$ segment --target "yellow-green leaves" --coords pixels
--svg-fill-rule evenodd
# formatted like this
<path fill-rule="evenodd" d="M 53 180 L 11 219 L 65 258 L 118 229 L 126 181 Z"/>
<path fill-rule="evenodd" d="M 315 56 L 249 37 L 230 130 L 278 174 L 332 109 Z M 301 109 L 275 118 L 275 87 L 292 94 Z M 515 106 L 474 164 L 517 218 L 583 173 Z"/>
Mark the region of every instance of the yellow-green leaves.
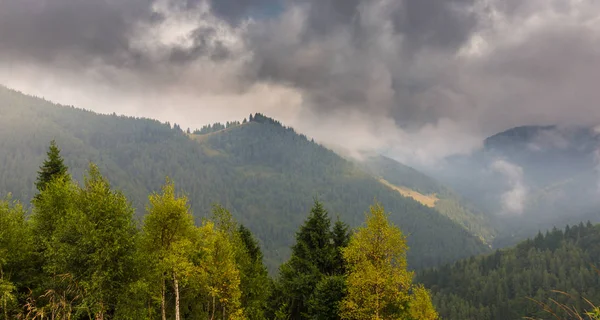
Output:
<path fill-rule="evenodd" d="M 412 283 L 413 273 L 407 271 L 406 252 L 407 248 L 406 241 L 399 228 L 389 223 L 383 207 L 378 204 L 371 207 L 370 212 L 367 216 L 366 225 L 357 229 L 350 241 L 348 247 L 343 250 L 343 255 L 347 265 L 347 297 L 342 301 L 341 310 L 342 319 L 412 319 L 416 315 L 418 319 L 436 319 L 437 315 L 433 309 L 427 293 L 422 287 L 415 287 Z"/>

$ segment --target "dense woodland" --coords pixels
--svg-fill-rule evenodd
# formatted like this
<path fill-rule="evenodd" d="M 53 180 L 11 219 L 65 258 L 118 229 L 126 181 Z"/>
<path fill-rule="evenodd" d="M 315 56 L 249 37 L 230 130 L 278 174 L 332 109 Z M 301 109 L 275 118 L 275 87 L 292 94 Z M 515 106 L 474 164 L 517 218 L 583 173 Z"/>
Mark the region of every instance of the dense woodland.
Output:
<path fill-rule="evenodd" d="M 302 223 L 314 197 L 321 199 L 334 217 L 338 216 L 353 227 L 362 223 L 364 210 L 376 199 L 394 214 L 389 218 L 401 227 L 411 248 L 408 258 L 411 269 L 434 266 L 491 250 L 475 234 L 433 208 L 429 208 L 391 189 L 353 163 L 264 115 L 254 115 L 244 123 L 215 133 L 200 135 L 188 134 L 178 126 L 153 120 L 111 115 L 102 115 L 79 109 L 61 106 L 0 87 L 0 193 L 12 192 L 13 196 L 27 206 L 37 191 L 34 186 L 36 169 L 44 158 L 49 139 L 56 140 L 75 180 L 81 181 L 90 161 L 95 163 L 115 188 L 122 190 L 134 207 L 136 220 L 142 221 L 148 194 L 160 188 L 169 175 L 188 196 L 196 224 L 210 216 L 213 204 L 218 203 L 229 210 L 236 219 L 251 230 L 265 251 L 265 261 L 271 274 L 276 273 L 278 266 L 290 256 L 296 230 Z"/>
<path fill-rule="evenodd" d="M 323 205 L 316 199 L 308 217 L 297 233 L 291 257 L 280 269 L 279 277 L 274 281 L 269 278 L 260 247 L 249 230 L 235 221 L 227 210 L 217 205 L 213 207 L 212 216 L 196 225 L 189 209 L 188 199 L 177 192 L 174 183 L 168 178 L 161 191 L 150 195 L 142 224 L 136 226 L 133 207 L 121 192 L 114 190 L 95 165 L 91 163 L 81 186 L 73 181 L 56 145 L 52 143 L 35 183 L 38 193 L 34 196 L 31 215 L 27 215 L 20 203 L 7 199 L 0 204 L 0 307 L 4 319 L 302 319 L 437 319 L 427 289 L 412 282 L 414 274 L 407 270 L 405 238 L 399 229 L 388 222 L 388 216 L 377 203 L 367 215 L 365 224 L 351 233 L 348 226 L 339 220 L 333 225 Z"/>
<path fill-rule="evenodd" d="M 146 119 L 97 114 L 72 107 L 59 106 L 0 87 L 0 200 L 0 247 L 0 317 L 7 319 L 429 319 L 472 319 L 549 319 L 554 311 L 561 319 L 579 319 L 555 303 L 562 303 L 579 312 L 596 312 L 581 318 L 599 319 L 599 311 L 587 303 L 600 301 L 600 276 L 593 267 L 600 265 L 600 227 L 587 223 L 542 234 L 513 248 L 490 253 L 487 243 L 497 235 L 490 220 L 445 187 L 417 171 L 382 157 L 360 165 L 346 160 L 267 116 L 256 114 L 243 121 L 212 125 L 193 132 L 177 125 Z M 381 183 L 379 179 L 440 198 L 433 209 L 425 206 Z M 55 138 L 62 151 L 53 143 L 48 152 L 48 139 Z M 364 211 L 376 200 L 365 216 Z"/>
<path fill-rule="evenodd" d="M 548 319 L 552 317 L 535 302 L 549 304 L 552 310 L 565 319 L 578 319 L 569 316 L 549 299 L 551 299 L 580 311 L 587 310 L 595 310 L 585 299 L 593 303 L 600 303 L 600 275 L 596 267 L 600 265 L 600 225 L 593 225 L 589 223 L 568 227 L 563 231 L 555 229 L 544 234 L 540 233 L 534 238 L 525 241 L 513 248 L 505 250 L 498 250 L 494 254 L 466 259 L 453 264 L 419 273 L 418 279 L 431 289 L 434 303 L 442 318 L 447 319 L 469 319 L 478 320 L 495 319 L 499 320 L 514 319 L 521 319 L 526 316 L 538 319 Z"/>

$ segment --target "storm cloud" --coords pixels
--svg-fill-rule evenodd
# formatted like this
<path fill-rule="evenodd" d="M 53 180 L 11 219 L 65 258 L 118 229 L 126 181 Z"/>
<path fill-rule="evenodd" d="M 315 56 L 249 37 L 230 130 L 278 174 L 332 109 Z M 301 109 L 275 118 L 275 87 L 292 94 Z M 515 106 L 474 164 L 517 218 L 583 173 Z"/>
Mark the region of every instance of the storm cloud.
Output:
<path fill-rule="evenodd" d="M 208 122 L 238 119 L 252 112 L 264 112 L 322 141 L 357 151 L 381 151 L 407 162 L 430 163 L 449 154 L 469 152 L 486 136 L 514 126 L 529 124 L 600 125 L 599 91 L 600 75 L 600 3 L 593 0 L 227 0 L 5 0 L 0 2 L 0 83 L 53 100 L 95 110 L 153 117 L 195 128 Z"/>

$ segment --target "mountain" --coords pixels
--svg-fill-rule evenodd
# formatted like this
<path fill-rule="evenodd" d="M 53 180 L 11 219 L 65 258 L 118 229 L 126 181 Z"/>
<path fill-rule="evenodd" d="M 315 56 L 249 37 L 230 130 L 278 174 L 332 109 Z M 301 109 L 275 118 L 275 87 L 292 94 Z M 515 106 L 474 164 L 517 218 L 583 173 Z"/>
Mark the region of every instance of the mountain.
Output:
<path fill-rule="evenodd" d="M 378 155 L 368 157 L 361 162 L 364 169 L 372 174 L 381 181 L 381 182 L 405 196 L 414 198 L 414 199 L 446 216 L 466 229 L 478 237 L 487 244 L 491 244 L 497 233 L 493 225 L 488 216 L 484 214 L 452 190 L 434 179 L 412 168 L 385 156 Z"/>
<path fill-rule="evenodd" d="M 485 139 L 483 149 L 466 156 L 456 156 L 449 158 L 443 169 L 429 173 L 451 187 L 483 211 L 490 214 L 499 233 L 495 241 L 495 247 L 511 245 L 540 231 L 556 226 L 561 228 L 568 224 L 576 224 L 589 219 L 593 222 L 600 222 L 600 214 L 595 210 L 600 204 L 600 176 L 598 170 L 600 162 L 600 135 L 597 128 L 586 127 L 532 126 L 522 126 L 505 131 Z"/>
<path fill-rule="evenodd" d="M 513 248 L 497 251 L 493 254 L 461 260 L 453 264 L 419 273 L 418 280 L 431 290 L 436 308 L 443 319 L 478 320 L 497 320 L 528 319 L 545 319 L 554 318 L 543 310 L 535 301 L 547 304 L 563 319 L 575 319 L 563 313 L 550 299 L 574 308 L 581 313 L 585 310 L 590 311 L 590 306 L 583 298 L 596 303 L 600 302 L 600 274 L 597 268 L 600 264 L 600 226 L 589 223 L 568 227 L 564 231 L 555 229 L 520 243 Z M 552 292 L 556 290 L 564 293 Z"/>
<path fill-rule="evenodd" d="M 266 262 L 272 271 L 287 257 L 297 229 L 306 217 L 315 196 L 323 201 L 331 214 L 354 226 L 364 221 L 363 214 L 377 198 L 391 214 L 390 219 L 401 227 L 407 236 L 410 247 L 408 258 L 411 268 L 429 267 L 487 251 L 489 247 L 465 228 L 437 211 L 397 192 L 351 162 L 276 121 L 259 114 L 248 121 L 204 128 L 196 134 L 184 132 L 179 126 L 147 119 L 98 114 L 80 109 L 58 105 L 0 87 L 0 194 L 12 192 L 14 197 L 27 203 L 33 195 L 36 172 L 44 157 L 50 140 L 56 140 L 74 177 L 80 181 L 89 161 L 95 162 L 115 187 L 123 191 L 137 209 L 137 216 L 142 217 L 149 193 L 158 190 L 168 175 L 175 181 L 178 188 L 188 194 L 193 212 L 197 219 L 207 216 L 214 203 L 222 204 L 256 235 L 264 249 Z"/>

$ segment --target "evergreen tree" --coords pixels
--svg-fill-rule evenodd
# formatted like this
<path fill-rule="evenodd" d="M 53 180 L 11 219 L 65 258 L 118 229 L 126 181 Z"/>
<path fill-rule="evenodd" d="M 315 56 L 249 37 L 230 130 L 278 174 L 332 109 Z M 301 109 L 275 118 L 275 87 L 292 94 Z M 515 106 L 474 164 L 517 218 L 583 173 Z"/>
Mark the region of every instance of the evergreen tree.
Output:
<path fill-rule="evenodd" d="M 68 167 L 64 163 L 64 161 L 60 154 L 60 150 L 57 146 L 55 140 L 52 140 L 49 149 L 47 153 L 47 159 L 46 159 L 38 172 L 38 176 L 35 185 L 39 192 L 43 191 L 47 185 L 50 181 L 57 177 L 62 177 L 67 178 L 68 171 Z"/>
<path fill-rule="evenodd" d="M 315 309 L 311 310 L 309 301 L 319 283 L 323 278 L 334 274 L 335 252 L 330 227 L 331 223 L 327 212 L 319 201 L 315 200 L 314 205 L 309 216 L 296 235 L 296 243 L 292 248 L 292 255 L 289 261 L 281 266 L 279 283 L 277 284 L 276 293 L 279 297 L 278 308 L 285 305 L 288 310 L 281 310 L 287 313 L 291 319 L 302 319 L 314 316 L 311 311 L 318 311 Z"/>
<path fill-rule="evenodd" d="M 343 258 L 343 249 L 347 247 L 349 243 L 351 235 L 350 234 L 348 225 L 340 220 L 338 216 L 338 219 L 334 225 L 332 234 L 334 250 L 333 268 L 335 274 L 345 274 L 345 262 Z"/>
<path fill-rule="evenodd" d="M 265 311 L 267 307 L 267 302 L 272 286 L 271 280 L 268 275 L 267 269 L 263 263 L 263 254 L 258 244 L 249 229 L 240 224 L 237 232 L 242 243 L 246 258 L 238 265 L 240 269 L 241 279 L 241 285 L 242 295 L 241 300 L 246 316 L 251 320 L 266 319 L 265 315 Z"/>
<path fill-rule="evenodd" d="M 383 207 L 378 204 L 372 206 L 365 225 L 357 230 L 343 254 L 348 267 L 347 278 L 348 292 L 341 305 L 341 315 L 343 319 L 436 319 L 437 315 L 433 309 L 427 292 L 420 287 L 412 284 L 413 273 L 407 270 L 406 253 L 407 247 L 405 239 L 400 229 L 389 223 Z"/>
<path fill-rule="evenodd" d="M 343 275 L 330 275 L 322 278 L 317 284 L 308 301 L 308 314 L 310 315 L 310 319 L 321 320 L 335 320 L 340 319 L 340 304 L 346 294 L 347 289 L 346 282 L 346 277 Z"/>

